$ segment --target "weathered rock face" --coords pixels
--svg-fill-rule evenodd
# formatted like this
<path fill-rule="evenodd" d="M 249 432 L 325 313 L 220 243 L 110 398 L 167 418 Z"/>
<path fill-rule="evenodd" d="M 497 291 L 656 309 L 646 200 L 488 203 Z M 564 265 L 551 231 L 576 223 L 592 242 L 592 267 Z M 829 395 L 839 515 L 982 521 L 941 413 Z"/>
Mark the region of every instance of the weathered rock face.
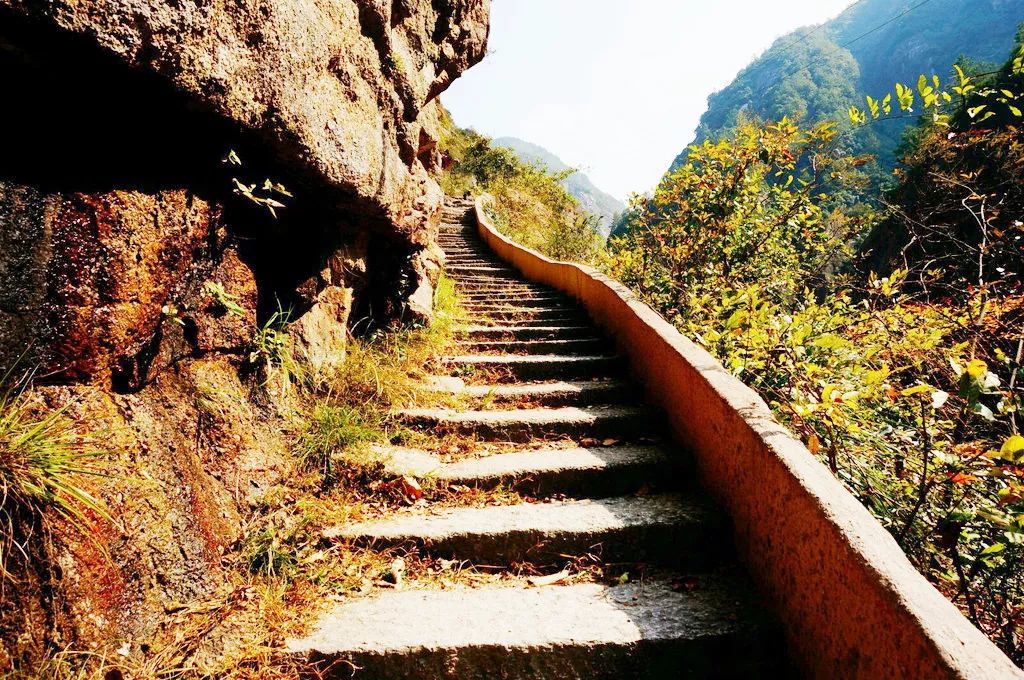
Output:
<path fill-rule="evenodd" d="M 111 478 L 93 488 L 117 519 L 98 540 L 110 554 L 99 557 L 90 540 L 71 535 L 39 549 L 46 553 L 15 596 L 0 598 L 0 668 L 68 644 L 117 641 L 136 646 L 159 625 L 161 616 L 226 584 L 221 561 L 262 492 L 287 476 L 291 463 L 277 417 L 260 396 L 252 355 L 259 329 L 278 309 L 288 311 L 290 336 L 313 364 L 339 359 L 350 327 L 427 316 L 437 267 L 436 232 L 443 196 L 432 175 L 438 168 L 435 98 L 457 75 L 484 56 L 489 0 L 0 0 L 0 81 L 5 85 L 0 120 L 5 146 L 0 158 L 0 372 L 16 364 L 52 384 L 41 391 L 54 405 L 66 405 L 118 454 L 105 463 Z M 284 204 L 272 211 L 235 191 L 241 184 Z M 261 189 L 266 180 L 288 192 Z M 242 165 L 225 162 L 232 150 Z"/>
<path fill-rule="evenodd" d="M 0 343 L 35 346 L 46 371 L 67 380 L 105 380 L 110 373 L 139 373 L 140 352 L 159 355 L 163 349 L 150 345 L 161 324 L 161 312 L 190 277 L 197 261 L 215 267 L 225 246 L 206 243 L 220 218 L 229 237 L 252 227 L 253 211 L 231 215 L 232 172 L 218 162 L 231 149 L 239 149 L 255 184 L 270 176 L 296 195 L 289 215 L 249 240 L 242 257 L 260 286 L 260 302 L 303 300 L 294 291 L 320 280 L 309 305 L 329 286 L 355 287 L 319 276 L 337 249 L 349 253 L 359 241 L 382 271 L 359 275 L 389 301 L 370 310 L 374 316 L 403 314 L 403 298 L 431 282 L 423 276 L 433 268 L 413 264 L 434 241 L 442 193 L 430 173 L 437 168 L 434 99 L 460 72 L 483 57 L 487 36 L 488 0 L 379 0 L 198 2 L 125 0 L 50 2 L 0 0 L 0 70 L 12 84 L 15 109 L 3 113 L 4 130 L 18 131 L 13 150 L 0 163 L 0 221 L 4 243 L 29 245 L 12 263 L 0 263 L 5 293 Z M 113 331 L 97 342 L 94 331 L 100 325 Z M 145 371 L 126 380 L 131 385 L 147 379 Z M 336 308 L 344 294 L 326 293 Z M 330 317 L 347 320 L 335 309 Z"/>

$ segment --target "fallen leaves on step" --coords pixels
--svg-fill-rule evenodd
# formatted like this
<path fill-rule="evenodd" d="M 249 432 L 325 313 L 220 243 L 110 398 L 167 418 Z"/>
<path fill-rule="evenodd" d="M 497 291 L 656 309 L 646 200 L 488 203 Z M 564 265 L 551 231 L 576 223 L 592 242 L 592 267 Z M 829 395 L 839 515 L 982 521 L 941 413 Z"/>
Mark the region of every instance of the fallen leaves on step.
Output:
<path fill-rule="evenodd" d="M 557 573 L 545 576 L 532 576 L 527 579 L 531 586 L 540 587 L 558 584 L 568 578 L 570 574 L 569 570 L 565 569 Z"/>
<path fill-rule="evenodd" d="M 700 584 L 700 579 L 695 576 L 681 578 L 672 582 L 671 587 L 676 592 L 691 592 L 697 589 Z"/>
<path fill-rule="evenodd" d="M 413 503 L 423 498 L 424 494 L 421 486 L 417 480 L 410 476 L 403 476 L 395 480 L 377 484 L 376 488 L 371 486 L 371 490 L 392 490 L 397 492 L 407 502 Z"/>
<path fill-rule="evenodd" d="M 414 500 L 418 500 L 423 497 L 423 491 L 419 483 L 414 478 L 407 476 L 403 476 L 400 480 L 403 494 Z"/>

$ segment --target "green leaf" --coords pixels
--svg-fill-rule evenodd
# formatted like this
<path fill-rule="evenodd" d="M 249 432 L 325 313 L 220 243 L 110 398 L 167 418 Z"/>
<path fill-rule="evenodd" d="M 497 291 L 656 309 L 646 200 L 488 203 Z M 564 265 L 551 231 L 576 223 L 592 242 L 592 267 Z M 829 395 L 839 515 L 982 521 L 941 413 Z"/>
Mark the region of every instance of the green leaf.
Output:
<path fill-rule="evenodd" d="M 1006 548 L 1005 544 L 1001 543 L 994 543 L 983 550 L 979 555 L 990 555 L 997 554 L 1001 552 Z"/>

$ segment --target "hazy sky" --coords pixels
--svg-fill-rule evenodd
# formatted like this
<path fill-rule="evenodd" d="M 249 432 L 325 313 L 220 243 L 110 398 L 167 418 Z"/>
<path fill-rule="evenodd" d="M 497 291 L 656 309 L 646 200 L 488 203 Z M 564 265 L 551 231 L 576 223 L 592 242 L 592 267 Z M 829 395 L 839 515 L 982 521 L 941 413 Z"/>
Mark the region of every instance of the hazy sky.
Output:
<path fill-rule="evenodd" d="M 709 94 L 727 85 L 738 72 L 778 37 L 802 26 L 823 22 L 852 4 L 854 0 L 492 0 L 490 55 L 456 81 L 442 97 L 458 124 L 491 136 L 514 136 L 541 145 L 588 174 L 597 186 L 620 198 L 652 189 L 678 152 L 690 141 Z"/>

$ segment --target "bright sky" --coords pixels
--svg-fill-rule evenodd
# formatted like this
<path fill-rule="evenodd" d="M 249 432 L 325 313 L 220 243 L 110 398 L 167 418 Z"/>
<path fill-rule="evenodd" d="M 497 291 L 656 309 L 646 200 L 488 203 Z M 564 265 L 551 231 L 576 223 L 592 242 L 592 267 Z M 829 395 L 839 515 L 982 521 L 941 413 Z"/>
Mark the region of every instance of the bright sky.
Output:
<path fill-rule="evenodd" d="M 676 155 L 690 142 L 709 95 L 728 84 L 736 74 L 778 37 L 800 27 L 821 22 L 840 13 L 854 0 L 492 0 L 490 55 L 456 81 L 441 98 L 459 124 L 493 137 L 514 136 L 540 145 L 588 174 L 597 186 L 621 199 L 653 188 Z"/>

